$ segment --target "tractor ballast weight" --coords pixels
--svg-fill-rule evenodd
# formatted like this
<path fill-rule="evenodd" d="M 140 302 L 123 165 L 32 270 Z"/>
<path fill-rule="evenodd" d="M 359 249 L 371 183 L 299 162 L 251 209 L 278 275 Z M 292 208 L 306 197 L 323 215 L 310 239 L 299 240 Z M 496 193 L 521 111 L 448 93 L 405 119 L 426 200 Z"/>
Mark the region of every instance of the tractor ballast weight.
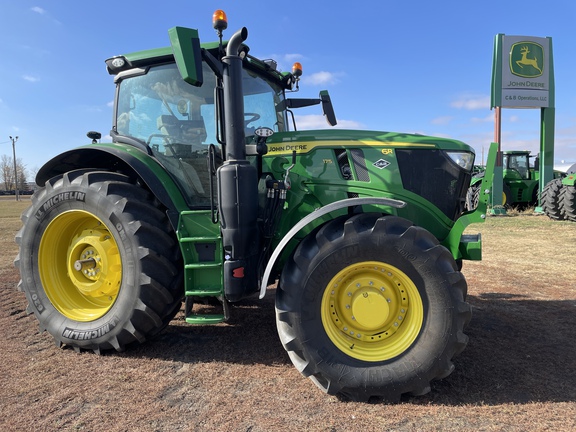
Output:
<path fill-rule="evenodd" d="M 298 89 L 302 66 L 296 63 L 292 73 L 278 71 L 275 61 L 248 56 L 246 27 L 235 33 L 228 42 L 222 41 L 225 19 L 219 10 L 214 19 L 220 41 L 201 45 L 197 30 L 178 27 L 169 30 L 170 47 L 113 57 L 105 61 L 117 87 L 110 143 L 94 143 L 57 155 L 39 170 L 36 180 L 40 188 L 22 217 L 24 225 L 16 237 L 20 250 L 15 262 L 21 273 L 20 287 L 42 328 L 51 334 L 57 345 L 92 351 L 121 350 L 149 339 L 161 331 L 182 308 L 187 323 L 208 324 L 227 321 L 232 312 L 229 304 L 259 293 L 264 298 L 269 284 L 276 282 L 276 321 L 280 340 L 297 369 L 325 392 L 361 401 L 376 397 L 397 401 L 404 394 L 422 395 L 430 390 L 430 381 L 450 375 L 453 357 L 464 349 L 467 339 L 463 332 L 472 312 L 466 301 L 467 284 L 460 270 L 464 259 L 481 259 L 481 236 L 463 233 L 467 225 L 484 221 L 497 146 L 492 144 L 475 211 L 463 211 L 475 155 L 471 147 L 455 140 L 389 132 L 340 130 L 297 131 L 293 109 L 319 104 L 330 126 L 337 123 L 327 90 L 312 99 L 286 97 Z M 200 304 L 217 304 L 209 313 Z"/>

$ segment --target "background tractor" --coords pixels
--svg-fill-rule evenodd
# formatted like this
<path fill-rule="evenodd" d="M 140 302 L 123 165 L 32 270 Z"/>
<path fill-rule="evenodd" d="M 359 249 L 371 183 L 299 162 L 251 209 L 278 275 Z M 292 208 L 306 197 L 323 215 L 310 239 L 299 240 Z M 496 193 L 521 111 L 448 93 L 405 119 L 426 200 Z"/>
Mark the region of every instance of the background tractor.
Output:
<path fill-rule="evenodd" d="M 576 222 L 576 164 L 568 168 L 564 177 L 556 178 L 547 183 L 543 190 L 541 202 L 542 210 L 546 215 L 553 219 L 562 220 L 566 220 Z"/>
<path fill-rule="evenodd" d="M 502 205 L 508 207 L 523 207 L 534 206 L 538 204 L 539 183 L 540 175 L 539 176 L 537 157 L 531 156 L 529 151 L 515 151 L 502 151 L 503 183 L 503 188 Z M 466 200 L 466 209 L 472 209 L 477 206 L 480 189 L 481 181 L 485 174 L 484 167 L 476 166 Z M 563 174 L 556 170 L 553 177 L 558 178 Z M 535 158 L 534 164 L 530 164 L 530 158 Z"/>
<path fill-rule="evenodd" d="M 451 359 L 465 348 L 468 339 L 463 331 L 471 316 L 466 281 L 460 270 L 464 259 L 481 259 L 481 235 L 462 234 L 468 224 L 483 221 L 488 195 L 480 194 L 475 212 L 462 213 L 474 161 L 473 148 L 459 141 L 402 133 L 342 130 L 297 131 L 293 109 L 320 104 L 330 125 L 337 123 L 327 90 L 312 99 L 289 97 L 298 89 L 302 68 L 296 63 L 291 72 L 280 72 L 273 60 L 261 60 L 249 54 L 247 28 L 240 29 L 227 42 L 221 39 L 227 24 L 223 11 L 213 14 L 218 42 L 200 44 L 197 30 L 180 27 L 169 29 L 170 46 L 113 57 L 105 61 L 116 85 L 111 143 L 98 143 L 98 133 L 89 133 L 94 143 L 59 154 L 40 169 L 35 180 L 40 187 L 22 218 L 23 227 L 16 237 L 20 250 L 15 262 L 21 274 L 20 285 L 41 328 L 51 334 L 57 345 L 98 352 L 121 350 L 156 336 L 182 308 L 188 324 L 208 324 L 227 321 L 233 311 L 232 304 L 250 296 L 264 297 L 276 280 L 276 319 L 279 337 L 295 367 L 325 392 L 363 401 L 373 396 L 397 401 L 403 393 L 419 395 L 430 391 L 430 381 L 448 376 L 454 367 Z M 497 146 L 492 145 L 482 190 L 488 190 Z M 208 314 L 197 305 L 207 300 L 219 307 Z"/>

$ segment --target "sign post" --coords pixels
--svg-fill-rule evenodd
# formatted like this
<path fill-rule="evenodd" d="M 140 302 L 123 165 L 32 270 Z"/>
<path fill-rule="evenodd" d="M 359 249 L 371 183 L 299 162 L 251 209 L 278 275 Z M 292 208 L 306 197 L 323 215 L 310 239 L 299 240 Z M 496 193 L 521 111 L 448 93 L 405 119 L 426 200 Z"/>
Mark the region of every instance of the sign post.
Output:
<path fill-rule="evenodd" d="M 554 78 L 552 48 L 552 41 L 550 37 L 512 36 L 498 34 L 495 38 L 491 93 L 491 108 L 496 108 L 495 135 L 495 140 L 498 144 L 498 155 L 494 178 L 494 188 L 492 196 L 493 206 L 502 206 L 502 180 L 503 176 L 500 123 L 501 108 L 541 108 L 540 150 L 539 165 L 540 178 L 539 185 L 540 196 L 545 184 L 553 178 L 554 136 L 555 103 L 554 96 Z"/>

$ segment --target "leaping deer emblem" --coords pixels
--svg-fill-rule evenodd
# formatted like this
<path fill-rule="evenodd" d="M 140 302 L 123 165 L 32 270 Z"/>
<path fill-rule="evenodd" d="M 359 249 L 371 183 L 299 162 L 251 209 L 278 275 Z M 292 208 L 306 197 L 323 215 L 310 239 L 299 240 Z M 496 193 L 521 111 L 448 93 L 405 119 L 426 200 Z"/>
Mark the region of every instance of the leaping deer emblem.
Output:
<path fill-rule="evenodd" d="M 516 61 L 516 64 L 522 68 L 525 66 L 523 65 L 535 67 L 542 75 L 542 71 L 538 65 L 538 61 L 536 57 L 532 58 L 528 58 L 527 56 L 530 52 L 528 46 L 523 46 L 520 51 L 521 51 L 522 58 L 521 59 Z"/>

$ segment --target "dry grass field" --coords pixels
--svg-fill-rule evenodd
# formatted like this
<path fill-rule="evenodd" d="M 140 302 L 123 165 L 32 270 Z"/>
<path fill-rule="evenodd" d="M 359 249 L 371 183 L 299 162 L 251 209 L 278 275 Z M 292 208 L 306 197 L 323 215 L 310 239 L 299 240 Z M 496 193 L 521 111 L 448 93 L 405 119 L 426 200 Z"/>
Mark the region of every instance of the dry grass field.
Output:
<path fill-rule="evenodd" d="M 427 396 L 405 399 L 399 404 L 345 402 L 320 392 L 310 381 L 302 377 L 291 364 L 276 335 L 273 305 L 273 287 L 263 301 L 248 301 L 234 307 L 231 323 L 208 326 L 190 326 L 179 315 L 155 340 L 123 353 L 100 356 L 56 348 L 48 334 L 39 334 L 35 317 L 26 315 L 26 297 L 15 289 L 20 277 L 12 262 L 18 251 L 13 239 L 20 226 L 19 215 L 30 201 L 15 202 L 13 197 L 0 203 L 0 430 L 7 431 L 273 431 L 566 431 L 576 430 L 576 273 L 573 266 L 576 249 L 576 224 L 552 221 L 543 216 L 523 215 L 489 218 L 485 224 L 471 227 L 471 232 L 482 231 L 484 243 L 484 262 L 465 262 L 463 271 L 468 281 L 473 317 L 467 332 L 470 337 L 468 348 L 455 360 L 456 372 L 435 384 Z"/>

